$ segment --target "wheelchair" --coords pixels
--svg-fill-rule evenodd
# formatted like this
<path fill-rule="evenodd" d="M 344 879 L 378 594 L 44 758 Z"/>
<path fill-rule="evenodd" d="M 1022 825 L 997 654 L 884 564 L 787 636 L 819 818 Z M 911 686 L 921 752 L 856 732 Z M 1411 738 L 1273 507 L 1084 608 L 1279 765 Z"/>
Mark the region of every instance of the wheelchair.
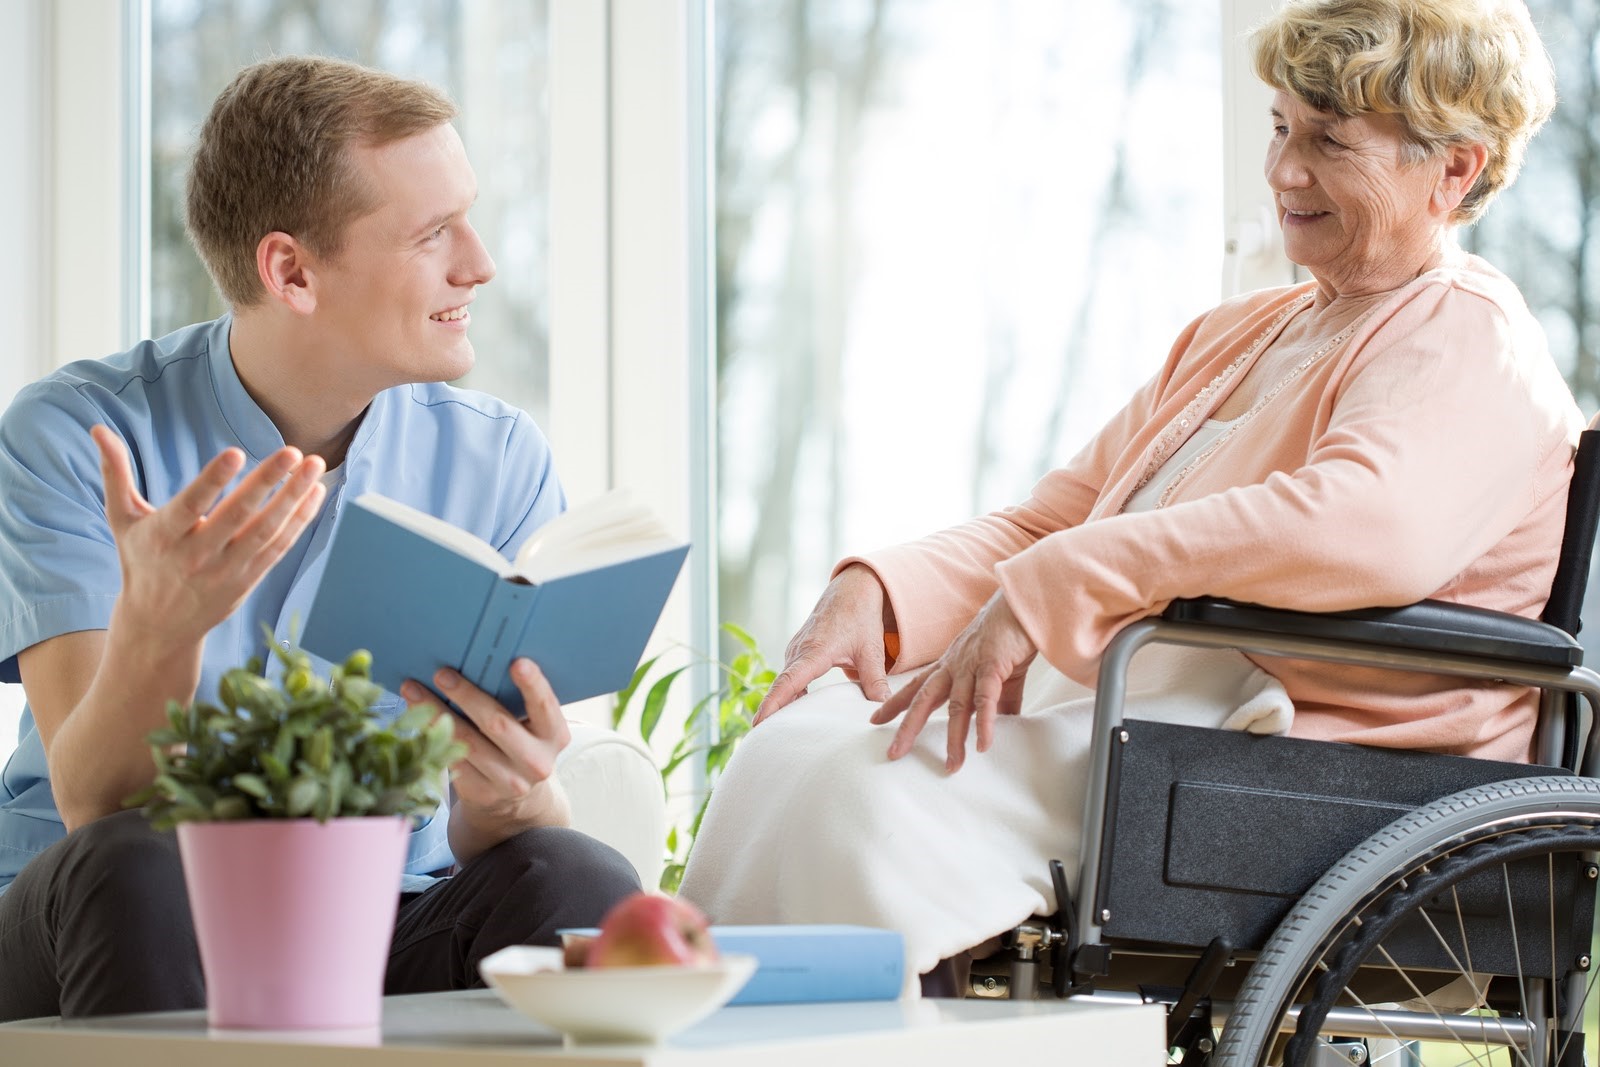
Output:
<path fill-rule="evenodd" d="M 1163 615 L 1125 627 L 1103 656 L 1097 689 L 1094 744 L 1075 899 L 1059 861 L 1051 864 L 1059 911 L 1015 928 L 1005 937 L 1009 996 L 1079 996 L 1167 1005 L 1169 1061 L 1223 1067 L 1488 1064 L 1564 1067 L 1600 1062 L 1594 915 L 1600 868 L 1600 745 L 1593 728 L 1600 705 L 1600 675 L 1585 667 L 1576 635 L 1600 506 L 1600 418 L 1581 434 L 1559 564 L 1546 610 L 1539 621 L 1441 602 L 1318 615 L 1210 599 L 1175 601 Z M 1525 684 L 1542 693 L 1533 765 L 1123 720 L 1127 666 L 1138 649 L 1154 641 Z M 976 995 L 998 981 L 974 976 Z"/>

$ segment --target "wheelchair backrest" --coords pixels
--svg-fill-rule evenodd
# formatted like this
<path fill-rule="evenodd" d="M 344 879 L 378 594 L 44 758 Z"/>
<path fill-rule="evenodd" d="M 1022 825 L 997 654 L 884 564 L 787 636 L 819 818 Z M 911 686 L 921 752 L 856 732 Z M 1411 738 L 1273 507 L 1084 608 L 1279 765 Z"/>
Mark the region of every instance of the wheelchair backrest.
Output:
<path fill-rule="evenodd" d="M 1580 436 L 1568 498 L 1565 525 L 1559 560 L 1549 599 L 1541 617 L 1543 621 L 1576 635 L 1581 627 L 1580 613 L 1589 575 L 1597 528 L 1600 523 L 1600 414 Z"/>

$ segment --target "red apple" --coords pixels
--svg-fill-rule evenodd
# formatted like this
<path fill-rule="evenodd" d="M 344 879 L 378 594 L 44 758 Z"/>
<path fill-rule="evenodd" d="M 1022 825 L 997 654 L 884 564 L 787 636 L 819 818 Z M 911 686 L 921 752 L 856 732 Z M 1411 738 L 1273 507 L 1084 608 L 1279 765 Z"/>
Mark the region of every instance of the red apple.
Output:
<path fill-rule="evenodd" d="M 586 967 L 689 965 L 708 963 L 718 959 L 717 949 L 709 931 L 706 917 L 690 902 L 661 894 L 640 892 L 625 898 L 614 906 L 602 920 L 599 933 L 586 954 Z"/>

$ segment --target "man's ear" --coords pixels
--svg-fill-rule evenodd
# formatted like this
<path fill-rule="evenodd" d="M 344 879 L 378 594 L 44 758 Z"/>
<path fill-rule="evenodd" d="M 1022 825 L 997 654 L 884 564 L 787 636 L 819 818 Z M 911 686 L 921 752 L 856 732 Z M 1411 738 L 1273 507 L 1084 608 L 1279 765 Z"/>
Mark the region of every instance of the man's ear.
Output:
<path fill-rule="evenodd" d="M 316 275 L 314 258 L 297 238 L 284 232 L 274 231 L 261 238 L 256 250 L 258 276 L 269 298 L 278 302 L 297 314 L 308 314 L 316 309 Z"/>
<path fill-rule="evenodd" d="M 1444 151 L 1444 168 L 1433 196 L 1433 203 L 1436 210 L 1444 216 L 1451 215 L 1471 190 L 1486 166 L 1488 150 L 1484 144 L 1477 142 L 1462 142 L 1448 145 Z"/>

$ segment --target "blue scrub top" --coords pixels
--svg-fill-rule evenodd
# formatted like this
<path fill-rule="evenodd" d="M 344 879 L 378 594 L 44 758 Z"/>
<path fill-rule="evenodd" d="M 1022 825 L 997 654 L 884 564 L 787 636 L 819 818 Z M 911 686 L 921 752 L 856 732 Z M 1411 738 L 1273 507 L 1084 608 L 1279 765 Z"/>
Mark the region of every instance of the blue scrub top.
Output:
<path fill-rule="evenodd" d="M 225 315 L 107 358 L 74 363 L 21 390 L 0 421 L 0 681 L 18 681 L 17 653 L 63 632 L 108 628 L 121 577 L 117 553 L 104 513 L 100 465 L 88 428 L 102 422 L 123 436 L 141 493 L 157 507 L 166 502 L 224 448 L 238 446 L 247 454 L 246 472 L 285 444 L 276 426 L 248 394 L 235 370 L 228 346 L 231 318 Z M 364 492 L 376 491 L 473 532 L 507 554 L 566 506 L 546 440 L 527 414 L 492 397 L 440 384 L 419 384 L 388 389 L 372 400 L 318 517 L 293 548 L 228 620 L 209 632 L 197 698 L 214 700 L 221 673 L 264 651 L 263 623 L 286 643 L 308 611 L 343 504 Z M 30 711 L 23 710 L 18 747 L 0 774 L 0 893 L 27 862 L 66 833 L 51 794 L 44 751 Z M 413 831 L 403 889 L 425 888 L 423 874 L 452 865 L 442 811 Z M 403 705 L 396 694 L 385 694 L 383 712 L 394 715 Z"/>

